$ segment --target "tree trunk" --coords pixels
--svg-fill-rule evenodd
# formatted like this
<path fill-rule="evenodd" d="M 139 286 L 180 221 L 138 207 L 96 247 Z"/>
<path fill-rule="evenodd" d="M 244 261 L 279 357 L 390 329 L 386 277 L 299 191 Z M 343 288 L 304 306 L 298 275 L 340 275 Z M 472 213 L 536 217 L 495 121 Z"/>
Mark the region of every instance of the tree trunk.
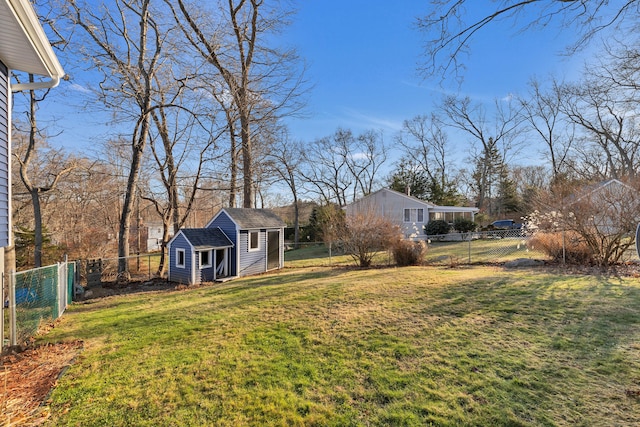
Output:
<path fill-rule="evenodd" d="M 248 112 L 241 112 L 241 132 L 242 146 L 243 168 L 243 208 L 253 208 L 254 206 L 253 171 L 252 156 L 252 144 L 250 130 L 250 118 Z"/>
<path fill-rule="evenodd" d="M 36 269 L 42 266 L 42 259 L 43 237 L 42 222 L 41 207 L 40 203 L 39 192 L 37 188 L 30 190 L 30 193 L 33 206 L 34 218 L 34 265 Z"/>
<path fill-rule="evenodd" d="M 294 248 L 297 249 L 299 248 L 299 206 L 296 193 L 294 191 Z"/>
<path fill-rule="evenodd" d="M 128 178 L 126 192 L 119 225 L 118 252 L 119 261 L 118 262 L 118 275 L 121 280 L 129 279 L 128 262 L 127 258 L 130 253 L 129 242 L 131 219 L 131 214 L 133 210 L 134 199 L 137 189 L 138 178 L 143 154 L 149 130 L 148 116 L 142 122 L 140 135 L 133 145 L 131 166 Z"/>
<path fill-rule="evenodd" d="M 163 221 L 163 234 L 161 244 L 160 259 L 157 274 L 159 277 L 163 277 L 165 271 L 167 267 L 167 258 L 168 260 L 167 246 L 169 239 L 169 224 L 165 221 Z"/>

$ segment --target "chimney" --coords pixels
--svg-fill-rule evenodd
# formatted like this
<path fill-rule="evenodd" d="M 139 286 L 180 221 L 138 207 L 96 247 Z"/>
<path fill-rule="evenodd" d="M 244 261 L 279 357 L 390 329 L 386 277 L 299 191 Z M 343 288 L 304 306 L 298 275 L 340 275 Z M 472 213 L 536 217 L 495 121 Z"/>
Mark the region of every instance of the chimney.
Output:
<path fill-rule="evenodd" d="M 407 185 L 405 191 L 407 196 L 411 196 L 411 190 L 409 185 Z"/>

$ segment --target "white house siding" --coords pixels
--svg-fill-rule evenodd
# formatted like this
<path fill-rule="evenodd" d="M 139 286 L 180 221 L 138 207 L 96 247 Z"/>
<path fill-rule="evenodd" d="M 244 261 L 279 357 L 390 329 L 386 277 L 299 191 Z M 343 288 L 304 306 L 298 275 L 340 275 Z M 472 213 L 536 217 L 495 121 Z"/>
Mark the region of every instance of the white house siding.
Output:
<path fill-rule="evenodd" d="M 391 190 L 384 189 L 374 193 L 347 206 L 346 211 L 347 215 L 352 215 L 356 213 L 361 213 L 365 214 L 370 212 L 387 218 L 401 227 L 406 237 L 414 237 L 424 235 L 424 226 L 428 223 L 429 217 L 429 210 L 433 205 Z M 422 221 L 418 221 L 416 210 L 411 213 L 416 212 L 416 217 L 411 216 L 409 221 L 405 221 L 405 209 L 422 209 Z"/>
<path fill-rule="evenodd" d="M 0 62 L 0 247 L 5 247 L 10 245 L 10 224 L 9 220 L 10 204 L 10 198 L 9 194 L 10 188 L 10 171 L 9 166 L 10 144 L 10 136 L 9 138 L 10 127 L 9 123 L 11 118 L 10 111 L 9 72 L 6 66 Z"/>
<path fill-rule="evenodd" d="M 151 252 L 152 251 L 158 251 L 161 249 L 161 245 L 163 236 L 163 227 L 162 223 L 150 223 L 146 225 L 147 233 L 147 243 L 146 250 Z M 173 231 L 170 227 L 169 234 L 169 239 L 173 238 Z"/>

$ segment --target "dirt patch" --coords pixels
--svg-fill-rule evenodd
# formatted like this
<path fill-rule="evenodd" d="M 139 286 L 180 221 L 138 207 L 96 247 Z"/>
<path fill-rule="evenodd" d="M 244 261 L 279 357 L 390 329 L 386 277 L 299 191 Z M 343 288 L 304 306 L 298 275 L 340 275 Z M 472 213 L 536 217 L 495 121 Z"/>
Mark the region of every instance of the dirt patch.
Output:
<path fill-rule="evenodd" d="M 82 348 L 82 342 L 76 342 L 41 345 L 18 353 L 10 352 L 0 358 L 0 424 L 7 426 L 31 426 L 40 425 L 49 417 L 49 410 L 44 404 L 50 392 L 65 369 L 72 364 L 73 360 Z"/>
<path fill-rule="evenodd" d="M 124 285 L 119 284 L 116 282 L 105 282 L 100 286 L 94 286 L 85 290 L 84 294 L 79 299 L 80 301 L 106 297 L 116 295 L 155 291 L 166 291 L 177 290 L 179 285 L 161 278 L 155 278 L 145 281 L 132 281 L 128 282 Z"/>

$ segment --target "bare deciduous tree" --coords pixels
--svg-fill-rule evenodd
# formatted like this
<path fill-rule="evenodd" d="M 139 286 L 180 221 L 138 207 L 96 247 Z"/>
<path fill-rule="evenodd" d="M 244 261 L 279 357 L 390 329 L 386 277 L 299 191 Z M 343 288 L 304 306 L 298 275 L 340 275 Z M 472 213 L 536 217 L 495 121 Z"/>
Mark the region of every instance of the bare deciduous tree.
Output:
<path fill-rule="evenodd" d="M 444 76 L 452 72 L 460 75 L 463 55 L 468 54 L 473 36 L 486 27 L 501 21 L 518 23 L 524 31 L 529 31 L 536 28 L 545 28 L 553 21 L 557 21 L 564 29 L 575 29 L 573 42 L 568 47 L 571 52 L 585 45 L 604 29 L 622 26 L 627 23 L 637 26 L 637 18 L 640 14 L 640 0 L 625 0 L 610 8 L 609 0 L 509 0 L 493 2 L 494 6 L 488 9 L 475 7 L 473 0 L 430 0 L 428 14 L 418 19 L 418 27 L 430 38 L 425 47 L 426 60 L 421 69 L 425 75 L 439 75 Z"/>
<path fill-rule="evenodd" d="M 406 159 L 411 159 L 406 164 L 415 163 L 419 171 L 424 172 L 428 178 L 427 191 L 428 200 L 436 204 L 444 205 L 457 204 L 460 198 L 451 177 L 450 150 L 447 134 L 444 129 L 444 122 L 434 114 L 429 116 L 420 115 L 403 122 L 403 128 L 398 137 L 398 142 L 404 149 Z"/>
<path fill-rule="evenodd" d="M 481 209 L 486 209 L 488 201 L 491 197 L 498 178 L 502 171 L 502 165 L 507 164 L 511 156 L 515 154 L 519 148 L 519 126 L 521 118 L 517 109 L 508 101 L 505 106 L 503 101 L 495 100 L 495 114 L 492 120 L 488 119 L 485 109 L 481 104 L 473 104 L 469 98 L 458 98 L 454 96 L 446 97 L 440 107 L 446 124 L 471 137 L 471 148 L 477 150 L 472 156 L 475 164 L 474 179 L 476 183 L 477 199 L 476 205 Z"/>
<path fill-rule="evenodd" d="M 28 131 L 25 136 L 26 144 L 18 144 L 13 154 L 18 163 L 21 181 L 30 196 L 33 210 L 35 240 L 34 245 L 34 264 L 36 268 L 42 266 L 43 232 L 43 218 L 41 204 L 42 195 L 55 189 L 61 178 L 70 173 L 76 166 L 75 161 L 65 156 L 62 151 L 49 149 L 46 155 L 36 153 L 38 149 L 42 150 L 47 142 L 42 142 L 42 131 L 38 129 L 36 115 L 37 105 L 46 95 L 41 98 L 36 97 L 35 90 L 30 90 L 29 95 Z M 47 158 L 45 164 L 36 164 L 38 156 L 41 160 Z M 44 170 L 34 171 L 34 168 L 44 167 Z M 29 81 L 34 82 L 33 76 L 29 75 Z"/>
<path fill-rule="evenodd" d="M 580 84 L 570 85 L 565 86 L 563 107 L 564 113 L 582 130 L 584 135 L 580 150 L 583 152 L 593 147 L 601 154 L 596 157 L 604 160 L 601 179 L 610 177 L 614 178 L 635 177 L 640 166 L 640 132 L 635 108 L 630 108 L 628 99 L 605 82 L 594 80 L 588 80 Z"/>
<path fill-rule="evenodd" d="M 319 139 L 305 146 L 303 153 L 304 163 L 300 169 L 300 173 L 309 191 L 319 196 L 325 204 L 332 203 L 344 206 L 360 197 L 371 193 L 377 181 L 380 168 L 387 159 L 387 149 L 380 133 L 373 131 L 367 131 L 356 137 L 349 129 L 338 129 L 333 135 Z"/>
<path fill-rule="evenodd" d="M 243 206 L 249 208 L 254 207 L 254 154 L 253 139 L 256 128 L 264 120 L 271 120 L 287 111 L 295 111 L 301 106 L 297 102 L 303 83 L 301 73 L 294 67 L 298 59 L 293 50 L 279 50 L 267 44 L 267 38 L 287 23 L 290 12 L 269 6 L 262 0 L 232 0 L 215 2 L 217 13 L 206 9 L 202 3 L 192 4 L 182 0 L 177 0 L 177 9 L 169 2 L 174 18 L 197 53 L 218 72 L 225 89 L 225 96 L 232 101 L 234 114 L 227 114 L 230 129 L 240 129 L 243 182 Z M 231 148 L 232 161 L 235 161 L 235 150 Z"/>
<path fill-rule="evenodd" d="M 155 164 L 155 174 L 160 181 L 162 190 L 156 195 L 147 181 L 146 191 L 142 191 L 141 197 L 152 203 L 163 224 L 163 233 L 161 241 L 161 254 L 158 270 L 159 275 L 163 274 L 166 264 L 166 248 L 169 241 L 171 227 L 174 234 L 183 226 L 191 211 L 198 191 L 204 167 L 212 153 L 216 141 L 226 129 L 209 129 L 203 134 L 196 131 L 202 125 L 193 111 L 188 110 L 184 104 L 179 108 L 167 106 L 176 104 L 174 100 L 170 102 L 161 102 L 159 107 L 151 112 L 158 136 L 150 138 L 150 148 Z M 180 111 L 188 116 L 185 122 L 181 121 Z M 165 97 L 165 92 L 158 94 L 161 98 Z"/>
<path fill-rule="evenodd" d="M 154 107 L 154 83 L 155 75 L 162 66 L 163 43 L 171 34 L 170 28 L 163 27 L 156 21 L 150 0 L 116 0 L 108 5 L 104 4 L 99 8 L 77 0 L 71 0 L 67 3 L 70 8 L 69 16 L 73 23 L 84 30 L 88 38 L 84 51 L 87 56 L 102 73 L 104 77 L 100 84 L 101 99 L 114 111 L 129 118 L 133 124 L 130 135 L 131 159 L 126 190 L 120 218 L 118 245 L 118 271 L 122 278 L 128 277 L 128 267 L 126 258 L 129 254 L 129 239 L 131 219 L 138 180 L 144 152 L 148 142 L 151 123 L 151 112 Z"/>
<path fill-rule="evenodd" d="M 302 161 L 301 152 L 301 143 L 290 140 L 288 132 L 284 129 L 281 134 L 281 138 L 272 145 L 267 158 L 269 168 L 272 174 L 276 176 L 286 184 L 290 191 L 293 199 L 294 213 L 294 246 L 297 250 L 299 246 L 299 236 L 300 232 L 299 221 L 299 196 L 298 173 L 299 167 Z"/>
<path fill-rule="evenodd" d="M 519 101 L 522 107 L 522 112 L 532 131 L 546 146 L 546 152 L 551 164 L 552 182 L 556 182 L 566 175 L 568 158 L 575 139 L 575 125 L 570 121 L 566 120 L 566 117 L 563 113 L 564 93 L 563 86 L 554 79 L 549 90 L 545 91 L 538 80 L 533 79 L 530 83 L 530 91 L 528 99 L 520 98 Z"/>

